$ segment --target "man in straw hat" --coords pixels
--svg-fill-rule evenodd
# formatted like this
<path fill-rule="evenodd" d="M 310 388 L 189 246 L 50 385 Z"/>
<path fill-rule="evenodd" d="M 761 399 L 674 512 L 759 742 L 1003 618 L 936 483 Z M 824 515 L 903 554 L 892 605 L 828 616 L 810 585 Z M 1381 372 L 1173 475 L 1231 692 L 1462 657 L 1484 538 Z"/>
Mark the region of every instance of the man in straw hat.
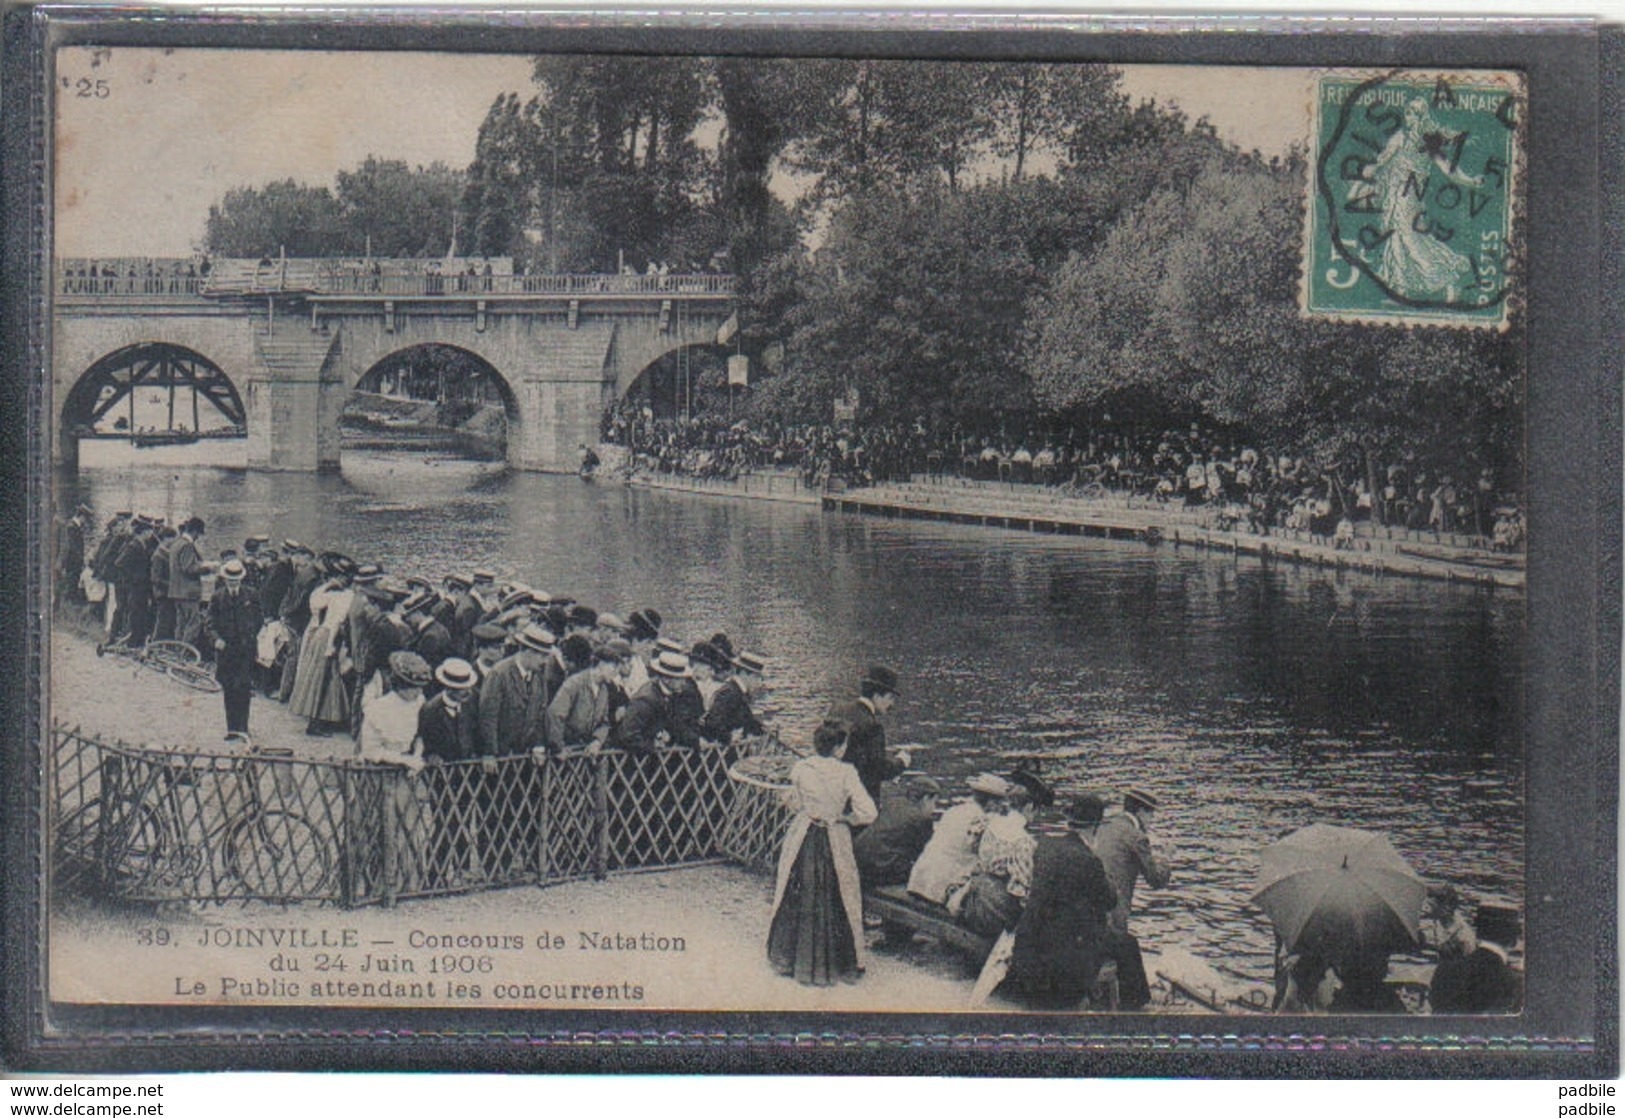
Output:
<path fill-rule="evenodd" d="M 1116 903 L 1116 895 L 1102 865 L 1089 846 L 1103 817 L 1105 804 L 1100 797 L 1090 794 L 1078 797 L 1067 809 L 1069 829 L 1064 835 L 1040 838 L 1034 851 L 1031 889 L 1015 932 L 1008 979 L 1033 1007 L 1048 1009 L 1074 1009 L 1093 991 L 1101 965 L 1106 961 L 1107 914 Z"/>
<path fill-rule="evenodd" d="M 1107 950 L 1118 964 L 1122 1009 L 1141 1009 L 1150 1001 L 1150 992 L 1138 939 L 1129 932 L 1129 921 L 1136 885 L 1142 876 L 1151 888 L 1162 888 L 1168 884 L 1172 872 L 1155 854 L 1149 835 L 1150 821 L 1159 804 L 1157 797 L 1145 789 L 1135 788 L 1124 794 L 1122 812 L 1105 819 L 1096 833 L 1092 846 L 1102 863 L 1118 897 L 1118 902 L 1108 915 Z"/>
<path fill-rule="evenodd" d="M 663 744 L 686 747 L 699 745 L 697 733 L 674 709 L 679 695 L 692 677 L 688 657 L 681 652 L 661 651 L 649 664 L 650 682 L 633 696 L 607 738 L 606 745 L 640 755 L 651 753 Z"/>
<path fill-rule="evenodd" d="M 246 568 L 240 559 L 231 559 L 219 568 L 219 584 L 210 600 L 204 626 L 205 639 L 211 643 L 215 656 L 215 678 L 221 685 L 225 712 L 227 741 L 248 742 L 249 715 L 253 686 L 253 667 L 261 619 L 258 601 L 245 587 Z"/>
<path fill-rule="evenodd" d="M 749 652 L 741 652 L 731 658 L 713 639 L 710 646 L 715 652 L 713 659 L 713 674 L 718 684 L 700 727 L 703 738 L 728 745 L 737 733 L 747 737 L 758 737 L 765 733 L 765 728 L 752 710 L 751 697 L 763 675 L 765 665 L 759 657 Z"/>
<path fill-rule="evenodd" d="M 545 736 L 545 713 L 554 693 L 548 689 L 546 670 L 556 641 L 554 635 L 544 627 L 533 622 L 521 627 L 514 637 L 515 651 L 497 664 L 488 672 L 481 686 L 479 704 L 482 742 L 487 755 L 498 757 L 522 755 L 543 743 Z"/>
<path fill-rule="evenodd" d="M 894 705 L 898 692 L 898 678 L 895 672 L 884 666 L 870 667 L 860 682 L 860 694 L 857 698 L 838 703 L 829 712 L 827 719 L 841 724 L 848 732 L 848 742 L 845 760 L 855 768 L 872 799 L 878 799 L 881 784 L 886 780 L 896 777 L 908 768 L 910 758 L 907 750 L 887 751 L 885 727 L 880 720 Z"/>
<path fill-rule="evenodd" d="M 475 789 L 479 770 L 455 762 L 469 761 L 481 755 L 477 690 L 479 678 L 471 663 L 455 657 L 442 661 L 433 677 L 441 690 L 420 709 L 417 732 L 426 766 L 440 767 L 438 787 L 431 783 L 432 830 L 427 873 L 432 886 L 454 884 L 466 873 L 477 818 Z"/>

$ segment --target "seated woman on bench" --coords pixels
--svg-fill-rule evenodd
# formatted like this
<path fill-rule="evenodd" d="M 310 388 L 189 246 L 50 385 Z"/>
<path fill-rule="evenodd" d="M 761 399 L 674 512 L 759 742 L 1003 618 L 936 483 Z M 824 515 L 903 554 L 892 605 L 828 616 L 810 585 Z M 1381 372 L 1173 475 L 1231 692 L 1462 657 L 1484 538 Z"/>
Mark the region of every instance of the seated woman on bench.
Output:
<path fill-rule="evenodd" d="M 1036 839 L 1027 828 L 1035 812 L 1032 792 L 1026 787 L 1012 784 L 1009 792 L 989 815 L 977 847 L 977 866 L 966 884 L 949 897 L 947 906 L 961 924 L 979 934 L 992 938 L 1013 929 L 1019 921 L 1031 882 L 1032 862 Z"/>
<path fill-rule="evenodd" d="M 945 904 L 953 891 L 964 886 L 977 868 L 979 844 L 991 811 L 1010 791 L 1011 785 L 1001 777 L 982 772 L 969 781 L 972 798 L 947 810 L 936 823 L 931 839 L 915 863 L 907 882 L 908 893 L 937 904 Z"/>

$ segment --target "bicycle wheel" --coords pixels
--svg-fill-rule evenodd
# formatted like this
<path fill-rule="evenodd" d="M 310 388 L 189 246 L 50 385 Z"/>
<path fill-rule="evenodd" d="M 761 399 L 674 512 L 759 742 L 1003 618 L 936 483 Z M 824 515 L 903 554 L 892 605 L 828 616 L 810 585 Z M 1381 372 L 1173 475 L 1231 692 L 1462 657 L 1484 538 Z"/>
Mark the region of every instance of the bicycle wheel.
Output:
<path fill-rule="evenodd" d="M 223 689 L 210 670 L 201 666 L 171 663 L 164 668 L 167 675 L 178 682 L 197 690 L 210 693 L 218 693 Z"/>
<path fill-rule="evenodd" d="M 244 885 L 251 896 L 271 900 L 319 899 L 331 876 L 332 863 L 327 844 L 304 817 L 288 812 L 272 810 L 242 820 L 233 826 L 227 837 L 227 866 Z"/>
<path fill-rule="evenodd" d="M 66 882 L 100 879 L 104 863 L 112 869 L 111 886 L 116 893 L 137 892 L 150 882 L 163 860 L 163 830 L 156 812 L 144 803 L 130 806 L 125 817 L 104 821 L 103 800 L 96 798 L 86 802 L 63 819 L 56 829 L 54 854 L 57 865 Z"/>
<path fill-rule="evenodd" d="M 150 640 L 145 646 L 145 658 L 157 665 L 198 665 L 201 660 L 201 655 L 195 647 L 187 642 L 175 640 Z"/>

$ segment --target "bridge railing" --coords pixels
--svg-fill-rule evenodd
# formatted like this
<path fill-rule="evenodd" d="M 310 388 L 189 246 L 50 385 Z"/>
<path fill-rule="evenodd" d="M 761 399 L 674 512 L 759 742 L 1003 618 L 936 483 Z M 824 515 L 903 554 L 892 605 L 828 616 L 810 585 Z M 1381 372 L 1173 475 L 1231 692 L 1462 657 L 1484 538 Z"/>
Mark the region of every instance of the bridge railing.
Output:
<path fill-rule="evenodd" d="M 735 292 L 735 278 L 730 275 L 704 274 L 655 276 L 631 275 L 500 275 L 431 273 L 422 275 L 360 274 L 325 275 L 317 277 L 315 293 L 323 295 L 374 295 L 386 297 L 482 296 L 557 296 L 672 295 L 729 296 Z"/>
<path fill-rule="evenodd" d="M 62 258 L 56 263 L 56 292 L 60 295 L 126 298 L 200 294 L 208 280 L 208 265 L 198 258 L 123 257 L 119 258 Z"/>
<path fill-rule="evenodd" d="M 56 265 L 56 293 L 66 297 L 120 299 L 178 296 L 228 297 L 297 294 L 321 296 L 376 296 L 384 298 L 454 296 L 475 297 L 586 296 L 728 297 L 736 292 L 735 276 L 711 273 L 652 275 L 626 274 L 514 274 L 505 259 L 488 275 L 480 265 L 414 260 L 363 261 L 293 258 L 272 260 L 126 257 L 122 258 L 63 258 Z"/>

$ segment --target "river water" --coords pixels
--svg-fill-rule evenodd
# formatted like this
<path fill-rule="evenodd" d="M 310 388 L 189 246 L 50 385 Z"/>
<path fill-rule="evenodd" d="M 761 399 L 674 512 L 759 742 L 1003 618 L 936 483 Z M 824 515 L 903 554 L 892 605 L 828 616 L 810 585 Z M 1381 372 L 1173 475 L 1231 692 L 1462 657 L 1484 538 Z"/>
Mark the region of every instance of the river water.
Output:
<path fill-rule="evenodd" d="M 1469 895 L 1523 899 L 1523 777 L 1524 603 L 1519 593 L 1290 567 L 1163 547 L 824 513 L 814 508 L 650 492 L 418 456 L 347 453 L 342 475 L 269 474 L 198 466 L 92 465 L 59 482 L 61 500 L 87 499 L 101 524 L 117 508 L 208 521 L 205 555 L 259 530 L 428 576 L 480 566 L 618 613 L 652 605 L 664 615 L 668 632 L 690 641 L 721 630 L 769 662 L 769 712 L 791 741 L 804 740 L 829 703 L 850 693 L 867 664 L 888 663 L 902 676 L 902 695 L 889 721 L 891 741 L 927 743 L 916 766 L 954 782 L 1013 753 L 1037 754 L 1063 793 L 1144 785 L 1161 794 L 1155 839 L 1174 866 L 1174 885 L 1138 896 L 1133 927 L 1149 949 L 1176 944 L 1249 981 L 1269 981 L 1273 946 L 1268 922 L 1249 902 L 1263 845 L 1316 820 L 1385 831 L 1424 877 L 1453 883 Z"/>

